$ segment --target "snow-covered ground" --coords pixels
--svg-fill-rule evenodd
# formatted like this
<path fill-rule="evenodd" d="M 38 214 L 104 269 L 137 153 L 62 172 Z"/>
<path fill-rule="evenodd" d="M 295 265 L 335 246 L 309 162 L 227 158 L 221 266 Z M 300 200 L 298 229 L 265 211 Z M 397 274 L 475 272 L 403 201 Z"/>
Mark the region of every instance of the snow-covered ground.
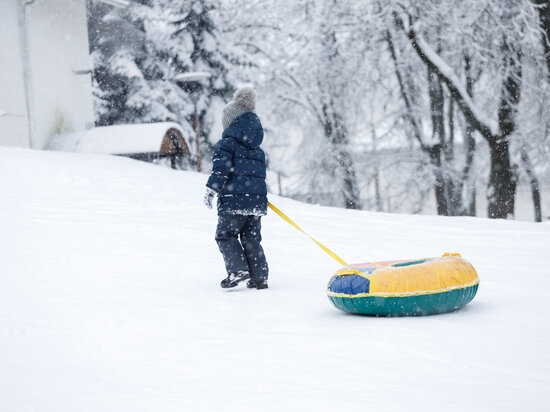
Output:
<path fill-rule="evenodd" d="M 227 291 L 218 287 L 225 269 L 213 237 L 216 215 L 201 204 L 206 174 L 176 171 L 123 158 L 0 148 L 0 411 L 171 411 L 204 410 L 405 410 L 548 410 L 550 377 L 550 224 L 480 219 L 380 214 L 311 206 L 275 196 L 269 198 L 308 232 L 350 262 L 436 256 L 446 252 L 459 252 L 476 267 L 482 283 L 474 301 L 461 310 L 449 314 L 411 318 L 377 318 L 345 314 L 332 307 L 325 294 L 326 282 L 340 266 L 308 239 L 271 212 L 263 221 L 264 245 L 270 266 L 270 290 L 248 290 L 243 286 Z"/>

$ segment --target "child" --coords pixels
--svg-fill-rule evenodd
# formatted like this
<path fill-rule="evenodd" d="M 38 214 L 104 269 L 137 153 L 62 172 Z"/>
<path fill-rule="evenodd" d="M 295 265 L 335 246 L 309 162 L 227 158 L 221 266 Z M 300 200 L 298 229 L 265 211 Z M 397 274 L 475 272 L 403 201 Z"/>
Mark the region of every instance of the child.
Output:
<path fill-rule="evenodd" d="M 261 243 L 261 217 L 267 213 L 266 165 L 264 151 L 259 147 L 263 139 L 263 129 L 260 121 L 255 112 L 255 91 L 249 87 L 244 87 L 237 90 L 232 101 L 227 104 L 222 112 L 222 123 L 224 130 L 222 138 L 214 148 L 212 173 L 208 180 L 204 202 L 211 209 L 213 197 L 217 194 L 218 223 L 215 239 L 223 256 L 228 276 L 221 283 L 221 288 L 231 288 L 248 279 L 247 288 L 267 289 L 268 267 Z"/>

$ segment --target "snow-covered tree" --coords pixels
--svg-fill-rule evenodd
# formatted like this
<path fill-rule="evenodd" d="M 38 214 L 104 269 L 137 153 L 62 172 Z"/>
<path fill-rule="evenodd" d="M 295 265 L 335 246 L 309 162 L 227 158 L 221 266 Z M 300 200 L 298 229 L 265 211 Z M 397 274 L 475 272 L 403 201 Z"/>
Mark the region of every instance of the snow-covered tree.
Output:
<path fill-rule="evenodd" d="M 228 79 L 228 68 L 231 64 L 222 46 L 214 24 L 210 15 L 217 5 L 215 1 L 205 0 L 142 0 L 133 2 L 127 9 L 106 10 L 102 5 L 92 3 L 90 7 L 90 38 L 94 71 L 94 87 L 98 125 L 125 123 L 165 121 L 177 121 L 185 128 L 184 133 L 189 140 L 194 139 L 193 117 L 195 111 L 199 114 L 203 155 L 208 155 L 212 146 L 208 139 L 214 116 L 209 110 L 216 106 L 215 101 L 228 97 L 232 91 L 232 86 Z M 175 79 L 179 73 L 205 71 L 212 75 L 193 93 Z"/>
<path fill-rule="evenodd" d="M 514 215 L 514 205 L 517 177 L 517 168 L 512 159 L 519 156 L 519 151 L 533 188 L 537 185 L 534 169 L 530 167 L 529 156 L 526 150 L 519 150 L 522 132 L 518 119 L 522 91 L 526 89 L 523 79 L 526 68 L 535 68 L 540 65 L 540 59 L 525 57 L 539 55 L 538 46 L 537 14 L 532 3 L 528 1 L 498 2 L 492 0 L 456 3 L 451 0 L 425 1 L 420 8 L 417 2 L 400 2 L 386 6 L 386 27 L 393 20 L 405 35 L 408 45 L 399 47 L 406 54 L 411 46 L 418 61 L 422 62 L 428 73 L 427 92 L 430 108 L 432 136 L 439 136 L 439 143 L 428 146 L 435 161 L 434 166 L 441 167 L 440 177 L 436 179 L 436 193 L 438 198 L 450 200 L 452 206 L 461 208 L 460 199 L 462 188 L 466 174 L 448 174 L 453 170 L 443 166 L 451 159 L 454 128 L 454 107 L 458 107 L 467 126 L 462 140 L 468 151 L 464 172 L 469 171 L 473 154 L 471 131 L 476 131 L 483 137 L 490 150 L 490 169 L 487 195 L 489 216 L 502 218 Z M 478 82 L 478 92 L 473 88 L 472 66 L 476 67 Z M 422 148 L 422 128 L 417 124 L 415 128 Z M 409 67 L 415 66 L 414 59 L 408 56 Z M 415 116 L 408 116 L 411 121 L 416 122 Z"/>
<path fill-rule="evenodd" d="M 353 144 L 351 137 L 354 131 L 359 99 L 362 88 L 361 71 L 364 66 L 364 44 L 356 40 L 357 31 L 350 31 L 339 25 L 340 19 L 353 18 L 353 5 L 349 2 L 347 7 L 342 7 L 335 0 L 321 3 L 310 2 L 300 3 L 289 2 L 284 4 L 280 21 L 271 35 L 279 42 L 285 44 L 285 48 L 268 48 L 250 40 L 251 45 L 265 60 L 264 85 L 273 117 L 279 119 L 278 127 L 294 117 L 300 124 L 302 142 L 299 149 L 301 156 L 295 171 L 298 176 L 295 180 L 294 192 L 297 196 L 310 201 L 333 204 L 353 208 L 361 208 L 361 202 L 353 155 Z"/>
<path fill-rule="evenodd" d="M 90 13 L 98 17 L 90 33 L 93 53 L 99 121 L 104 124 L 135 121 L 176 120 L 185 125 L 187 137 L 194 136 L 191 122 L 196 103 L 202 126 L 201 146 L 206 149 L 220 136 L 208 136 L 208 130 L 238 83 L 251 83 L 259 93 L 257 109 L 266 130 L 264 145 L 271 170 L 284 177 L 280 190 L 291 196 L 317 203 L 388 211 L 421 212 L 435 204 L 438 213 L 448 215 L 476 215 L 476 195 L 486 191 L 489 217 L 513 216 L 516 185 L 530 185 L 537 220 L 541 219 L 540 182 L 550 181 L 550 71 L 549 6 L 546 0 L 423 0 L 378 0 L 366 2 L 271 0 L 135 0 L 128 10 Z M 185 86 L 174 81 L 177 74 L 192 71 L 207 71 L 213 74 L 195 102 Z"/>

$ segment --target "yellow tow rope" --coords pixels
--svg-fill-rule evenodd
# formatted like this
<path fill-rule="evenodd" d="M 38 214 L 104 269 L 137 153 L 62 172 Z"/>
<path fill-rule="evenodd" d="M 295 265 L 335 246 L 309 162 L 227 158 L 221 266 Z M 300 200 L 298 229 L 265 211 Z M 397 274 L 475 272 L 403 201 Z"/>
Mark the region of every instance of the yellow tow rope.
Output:
<path fill-rule="evenodd" d="M 341 258 L 325 246 L 312 237 L 304 231 L 286 215 L 272 204 L 268 201 L 268 206 L 276 213 L 293 226 L 298 230 L 307 236 L 313 241 L 328 254 L 342 265 L 347 266 L 348 264 Z"/>

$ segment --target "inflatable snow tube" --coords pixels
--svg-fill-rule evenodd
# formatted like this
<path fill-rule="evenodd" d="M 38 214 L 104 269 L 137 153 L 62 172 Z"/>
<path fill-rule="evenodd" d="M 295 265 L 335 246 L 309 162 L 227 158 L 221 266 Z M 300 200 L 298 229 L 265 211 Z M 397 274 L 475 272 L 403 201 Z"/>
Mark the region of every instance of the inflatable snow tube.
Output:
<path fill-rule="evenodd" d="M 345 312 L 383 316 L 397 316 L 426 315 L 447 312 L 461 308 L 472 300 L 476 295 L 479 283 L 478 275 L 472 265 L 455 253 L 451 254 L 447 253 L 443 257 L 414 260 L 379 262 L 373 262 L 349 265 L 342 268 L 330 279 L 327 290 L 328 297 L 337 308 Z"/>

